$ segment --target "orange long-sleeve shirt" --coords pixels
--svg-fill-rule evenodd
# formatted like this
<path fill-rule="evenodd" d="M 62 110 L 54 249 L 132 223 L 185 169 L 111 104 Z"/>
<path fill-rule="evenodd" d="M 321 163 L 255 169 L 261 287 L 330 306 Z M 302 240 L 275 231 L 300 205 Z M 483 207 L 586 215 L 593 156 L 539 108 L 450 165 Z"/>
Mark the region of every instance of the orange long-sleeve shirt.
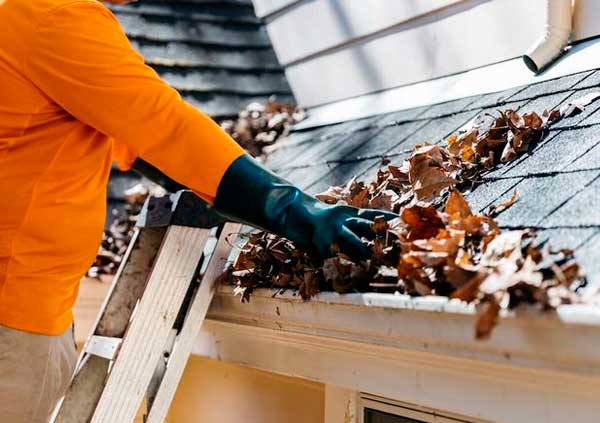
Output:
<path fill-rule="evenodd" d="M 131 47 L 122 29 L 111 12 L 96 0 L 1 0 L 0 5 L 0 324 L 22 330 L 51 335 L 63 332 L 72 322 L 72 307 L 76 297 L 79 281 L 94 258 L 101 236 L 105 214 L 106 186 L 115 139 L 135 156 L 141 157 L 208 200 L 214 197 L 224 171 L 244 151 L 210 119 L 182 100 L 176 91 L 167 86 Z"/>

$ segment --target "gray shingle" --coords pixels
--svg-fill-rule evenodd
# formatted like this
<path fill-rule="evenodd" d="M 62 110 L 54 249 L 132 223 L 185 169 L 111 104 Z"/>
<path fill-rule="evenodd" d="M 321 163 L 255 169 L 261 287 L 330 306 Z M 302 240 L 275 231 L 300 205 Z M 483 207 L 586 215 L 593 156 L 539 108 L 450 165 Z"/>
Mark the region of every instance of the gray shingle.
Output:
<path fill-rule="evenodd" d="M 600 118 L 591 118 L 600 107 L 600 100 L 596 100 L 585 107 L 584 111 L 578 114 L 568 117 L 562 119 L 553 126 L 558 127 L 564 127 L 575 126 L 579 124 L 591 124 L 600 122 Z M 598 93 L 600 90 L 599 86 L 594 88 L 588 88 L 576 91 L 573 92 L 568 98 L 564 100 L 562 104 L 566 104 L 592 93 Z"/>
<path fill-rule="evenodd" d="M 596 87 L 600 86 L 600 71 L 597 70 L 592 72 L 589 76 L 582 80 L 572 87 L 574 89 L 578 90 L 586 88 Z"/>
<path fill-rule="evenodd" d="M 329 130 L 323 134 L 323 138 L 327 138 L 334 137 L 338 135 L 350 135 L 356 132 L 368 129 L 380 127 L 379 123 L 383 116 L 379 115 L 370 117 L 353 120 L 348 121 L 329 126 Z"/>
<path fill-rule="evenodd" d="M 582 246 L 593 236 L 598 233 L 598 229 L 592 228 L 557 228 L 555 229 L 546 229 L 538 231 L 536 238 L 536 243 L 541 243 L 546 242 L 553 250 L 568 249 L 574 250 Z"/>
<path fill-rule="evenodd" d="M 584 153 L 572 162 L 567 166 L 566 170 L 577 170 L 596 169 L 600 169 L 600 144 L 597 144 L 589 150 Z"/>
<path fill-rule="evenodd" d="M 409 149 L 414 145 L 429 141 L 433 143 L 440 142 L 474 117 L 477 113 L 477 111 L 467 111 L 464 112 L 436 119 L 432 119 L 422 126 L 411 138 L 411 143 L 407 146 L 402 145 L 402 150 Z M 393 151 L 396 152 L 397 148 Z"/>
<path fill-rule="evenodd" d="M 588 71 L 554 79 L 530 85 L 507 99 L 509 101 L 515 101 L 525 99 L 529 99 L 540 96 L 567 90 L 571 88 L 592 73 L 592 71 Z"/>
<path fill-rule="evenodd" d="M 362 144 L 366 142 L 383 129 L 375 127 L 349 134 L 341 134 L 325 139 L 313 144 L 310 148 L 304 151 L 299 155 L 293 158 L 293 166 L 301 166 L 322 164 L 328 161 L 338 161 L 346 159 L 348 154 Z"/>
<path fill-rule="evenodd" d="M 483 176 L 486 178 L 503 178 L 531 174 L 525 169 L 530 164 L 525 162 L 533 157 L 546 143 L 553 142 L 553 139 L 562 131 L 550 131 L 542 141 L 537 144 L 530 146 L 529 151 L 520 156 L 511 162 L 504 164 L 499 164 Z"/>
<path fill-rule="evenodd" d="M 218 119 L 234 116 L 249 103 L 254 101 L 265 102 L 270 95 L 277 94 L 279 102 L 294 102 L 290 88 L 278 63 L 263 25 L 255 16 L 250 2 L 238 0 L 212 1 L 173 1 L 150 1 L 114 6 L 112 8 L 135 48 L 142 54 L 149 65 L 153 66 L 160 76 L 181 92 L 185 99 L 206 113 Z"/>
<path fill-rule="evenodd" d="M 233 93 L 211 92 L 206 93 L 190 92 L 183 92 L 182 95 L 184 99 L 194 106 L 216 119 L 220 119 L 237 115 L 238 112 L 243 109 L 249 104 L 253 102 L 264 102 L 268 99 L 264 96 L 256 95 L 242 95 Z M 283 102 L 289 102 L 293 103 L 294 99 L 290 96 L 279 95 L 277 98 Z"/>
<path fill-rule="evenodd" d="M 600 261 L 598 258 L 598 253 L 600 250 L 600 232 L 587 241 L 583 246 L 577 249 L 575 254 L 578 261 L 582 268 L 583 272 L 585 272 L 587 276 L 589 285 L 587 289 L 597 289 L 600 285 Z"/>
<path fill-rule="evenodd" d="M 205 46 L 173 41 L 168 42 L 147 40 L 141 40 L 132 40 L 131 45 L 143 55 L 147 63 L 151 65 L 167 65 L 193 67 L 199 66 L 228 69 L 273 70 L 282 70 L 272 49 L 268 48 L 248 50 L 244 48 Z"/>
<path fill-rule="evenodd" d="M 410 140 L 418 130 L 425 122 L 423 121 L 413 121 L 394 126 L 389 126 L 384 128 L 379 132 L 374 135 L 371 139 L 359 146 L 348 155 L 348 159 L 355 159 L 382 156 L 389 152 L 398 150 L 403 143 Z"/>
<path fill-rule="evenodd" d="M 586 172 L 564 173 L 550 176 L 525 178 L 514 187 L 518 193 L 518 200 L 514 205 L 500 214 L 497 218 L 499 224 L 506 227 L 521 227 L 525 226 L 538 227 L 544 221 L 543 227 L 553 226 L 543 219 L 550 214 L 573 196 L 595 177 L 599 173 L 595 171 L 584 171 Z M 503 201 L 511 196 L 513 192 L 507 192 L 498 201 Z"/>
<path fill-rule="evenodd" d="M 320 161 L 331 162 L 336 162 L 349 160 L 353 160 L 358 154 L 354 152 L 369 144 L 371 140 L 384 130 L 382 129 L 384 128 L 375 127 L 359 131 L 352 134 L 343 135 L 331 149 L 320 154 L 319 159 Z"/>
<path fill-rule="evenodd" d="M 576 194 L 567 202 L 542 221 L 545 226 L 600 226 L 600 179 L 597 179 Z M 600 172 L 597 171 L 585 172 L 598 176 Z M 573 185 L 570 189 L 571 192 L 576 189 Z"/>
<path fill-rule="evenodd" d="M 311 166 L 303 168 L 288 169 L 281 172 L 287 179 L 296 184 L 302 189 L 306 189 L 312 185 L 329 172 L 335 165 L 322 164 L 320 165 Z"/>
<path fill-rule="evenodd" d="M 526 87 L 521 86 L 513 88 L 502 91 L 486 94 L 481 96 L 468 106 L 472 109 L 492 107 L 499 104 L 507 102 L 507 100 L 526 88 Z"/>
<path fill-rule="evenodd" d="M 563 104 L 567 98 L 569 98 L 573 93 L 573 91 L 567 91 L 543 96 L 533 99 L 528 102 L 519 109 L 519 113 L 528 113 L 535 112 L 539 114 L 542 114 L 544 110 L 550 110 L 559 106 Z"/>
<path fill-rule="evenodd" d="M 364 172 L 375 166 L 376 168 L 380 163 L 380 159 L 367 159 L 353 162 L 338 164 L 331 167 L 324 173 L 316 173 L 318 179 L 307 187 L 310 193 L 317 193 L 326 190 L 329 186 L 342 185 L 349 181 L 354 176 L 361 180 L 365 180 L 364 176 Z"/>
<path fill-rule="evenodd" d="M 600 141 L 600 128 L 592 127 L 561 131 L 553 137 L 551 136 L 540 146 L 503 175 L 507 177 L 523 176 L 533 174 L 542 174 L 550 172 L 557 172 L 564 171 L 568 167 L 581 155 L 585 152 L 590 149 Z"/>
<path fill-rule="evenodd" d="M 300 143 L 294 141 L 294 137 L 291 137 L 289 142 L 279 148 L 269 155 L 266 164 L 269 168 L 278 170 L 294 166 L 294 158 L 303 156 L 302 155 L 307 151 L 313 148 L 313 142 L 307 141 Z M 319 141 L 314 141 L 315 143 Z"/>
<path fill-rule="evenodd" d="M 414 108 L 388 113 L 381 115 L 381 119 L 378 123 L 383 126 L 397 124 L 403 122 L 411 121 L 420 117 L 430 106 L 424 106 L 420 107 Z"/>
<path fill-rule="evenodd" d="M 156 16 L 145 16 L 126 14 L 118 14 L 119 20 L 130 38 L 142 39 L 158 41 L 176 41 L 200 44 L 209 44 L 242 47 L 269 47 L 270 43 L 266 30 L 262 26 L 257 28 L 255 24 L 227 23 L 212 23 L 178 19 L 170 17 Z"/>
<path fill-rule="evenodd" d="M 478 97 L 468 97 L 459 99 L 436 104 L 430 107 L 420 115 L 419 114 L 419 119 L 433 118 L 441 116 L 444 116 L 461 112 L 471 108 L 470 106 L 474 101 L 478 100 Z"/>
<path fill-rule="evenodd" d="M 167 83 L 181 92 L 212 92 L 242 94 L 269 96 L 275 94 L 285 94 L 289 93 L 287 81 L 281 72 L 263 72 L 233 71 L 224 69 L 186 68 L 178 68 L 171 66 L 153 66 L 156 70 Z"/>
<path fill-rule="evenodd" d="M 251 23 L 256 25 L 260 25 L 260 20 L 256 17 L 250 4 L 239 2 L 227 2 L 223 1 L 215 4 L 213 0 L 213 4 L 205 5 L 201 8 L 192 2 L 185 2 L 181 1 L 170 4 L 163 2 L 145 1 L 132 3 L 128 5 L 109 4 L 108 7 L 115 13 L 119 14 L 138 15 L 168 17 L 186 20 L 193 20 L 205 22 L 232 22 Z"/>
<path fill-rule="evenodd" d="M 508 179 L 502 179 L 491 181 L 487 181 L 478 186 L 473 190 L 464 195 L 471 205 L 471 209 L 475 212 L 482 212 L 492 204 L 497 202 L 502 195 L 510 191 L 512 194 L 512 190 L 523 178 L 512 178 Z"/>

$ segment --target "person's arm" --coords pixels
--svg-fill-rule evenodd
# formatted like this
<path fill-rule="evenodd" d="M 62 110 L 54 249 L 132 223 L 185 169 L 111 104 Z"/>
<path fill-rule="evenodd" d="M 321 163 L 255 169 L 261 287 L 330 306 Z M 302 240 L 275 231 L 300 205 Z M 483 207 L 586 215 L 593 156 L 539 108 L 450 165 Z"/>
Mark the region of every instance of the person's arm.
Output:
<path fill-rule="evenodd" d="M 24 68 L 27 77 L 57 104 L 79 120 L 126 145 L 132 154 L 150 163 L 179 183 L 188 187 L 210 202 L 214 201 L 218 185 L 225 171 L 236 158 L 244 154 L 244 150 L 213 121 L 181 98 L 177 91 L 167 85 L 131 46 L 118 21 L 106 7 L 95 1 L 79 0 L 52 10 L 40 23 L 32 39 L 28 40 Z"/>
<path fill-rule="evenodd" d="M 393 214 L 370 210 L 360 210 L 352 207 L 326 205 L 261 166 L 247 155 L 216 123 L 187 103 L 154 72 L 132 48 L 118 23 L 110 11 L 95 1 L 79 0 L 52 11 L 40 24 L 27 53 L 25 72 L 34 83 L 60 106 L 81 121 L 123 143 L 127 150 L 128 162 L 137 157 L 142 158 L 180 184 L 185 186 L 215 205 L 216 210 L 227 217 L 276 233 L 324 256 L 331 254 L 331 247 L 335 242 L 344 251 L 355 258 L 367 258 L 370 252 L 358 236 L 370 231 L 374 216 L 397 217 Z"/>

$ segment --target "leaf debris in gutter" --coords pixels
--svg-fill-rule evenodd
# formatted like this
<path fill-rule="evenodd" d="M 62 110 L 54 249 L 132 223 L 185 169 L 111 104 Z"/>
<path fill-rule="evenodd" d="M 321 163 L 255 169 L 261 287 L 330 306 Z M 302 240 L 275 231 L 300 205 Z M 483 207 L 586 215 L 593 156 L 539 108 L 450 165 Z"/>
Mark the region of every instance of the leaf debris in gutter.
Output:
<path fill-rule="evenodd" d="M 514 204 L 518 199 L 516 191 L 511 199 L 493 207 L 484 215 L 474 213 L 461 193 L 477 184 L 481 174 L 500 164 L 512 161 L 544 138 L 550 125 L 565 117 L 581 112 L 588 103 L 600 97 L 599 93 L 578 99 L 556 110 L 520 114 L 512 110 L 499 111 L 497 116 L 485 115 L 474 122 L 471 128 L 447 137 L 445 146 L 426 143 L 415 146 L 409 159 L 398 165 L 390 165 L 379 170 L 375 179 L 368 184 L 352 178 L 346 185 L 331 187 L 316 197 L 329 204 L 346 204 L 392 211 L 399 214 L 400 218 L 387 222 L 383 218 L 375 220 L 372 236 L 365 238 L 374 254 L 370 260 L 355 262 L 335 249 L 333 257 L 322 260 L 310 253 L 299 249 L 289 240 L 263 232 L 251 234 L 232 267 L 223 275 L 223 279 L 234 284 L 243 301 L 247 301 L 253 289 L 260 287 L 297 289 L 302 298 L 307 300 L 321 291 L 352 292 L 395 292 L 417 296 L 435 295 L 458 299 L 475 304 L 477 311 L 475 338 L 487 338 L 497 323 L 500 310 L 511 309 L 526 304 L 537 306 L 541 310 L 550 310 L 560 305 L 583 302 L 578 290 L 587 283 L 571 250 L 553 251 L 548 242 L 538 242 L 534 230 L 502 230 L 492 218 Z"/>

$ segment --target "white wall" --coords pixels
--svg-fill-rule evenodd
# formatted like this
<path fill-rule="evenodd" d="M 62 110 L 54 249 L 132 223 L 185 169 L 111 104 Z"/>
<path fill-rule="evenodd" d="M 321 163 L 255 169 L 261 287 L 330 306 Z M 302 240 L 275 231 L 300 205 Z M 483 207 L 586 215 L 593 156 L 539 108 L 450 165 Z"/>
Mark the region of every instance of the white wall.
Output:
<path fill-rule="evenodd" d="M 600 35 L 600 27 L 598 23 L 600 20 L 600 1 L 596 0 L 575 0 L 574 19 L 574 29 L 573 38 L 576 40 L 580 40 Z"/>
<path fill-rule="evenodd" d="M 297 98 L 303 106 L 313 106 L 455 73 L 519 56 L 539 37 L 544 28 L 545 0 L 285 0 L 254 0 L 256 12 L 266 20 L 268 31 L 279 59 L 286 68 L 287 76 Z"/>

